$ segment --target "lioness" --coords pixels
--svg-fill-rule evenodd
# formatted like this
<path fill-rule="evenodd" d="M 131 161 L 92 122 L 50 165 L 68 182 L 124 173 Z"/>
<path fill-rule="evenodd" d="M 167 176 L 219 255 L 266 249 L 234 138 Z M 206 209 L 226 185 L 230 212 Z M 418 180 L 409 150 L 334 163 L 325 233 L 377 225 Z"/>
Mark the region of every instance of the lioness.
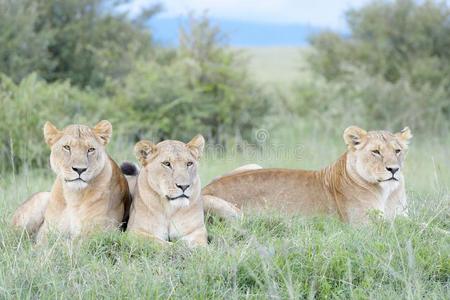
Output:
<path fill-rule="evenodd" d="M 368 210 L 375 209 L 381 211 L 386 218 L 391 219 L 397 215 L 407 213 L 405 188 L 402 167 L 412 135 L 408 127 L 395 134 L 385 131 L 366 131 L 353 125 L 344 131 L 343 137 L 348 149 L 335 163 L 328 167 L 319 171 L 314 171 L 279 169 L 270 169 L 252 170 L 218 178 L 205 187 L 202 191 L 202 195 L 210 195 L 225 199 L 241 207 L 247 207 L 255 209 L 271 208 L 290 213 L 299 213 L 304 215 L 325 214 L 334 214 L 339 216 L 343 221 L 351 223 L 363 223 L 368 221 Z"/>
<path fill-rule="evenodd" d="M 31 197 L 18 208 L 13 217 L 13 225 L 26 230 L 31 234 L 37 234 L 37 242 L 43 241 L 50 230 L 72 237 L 83 234 L 95 229 L 117 229 L 128 217 L 128 213 L 131 200 L 127 182 L 116 163 L 106 154 L 105 145 L 109 142 L 112 132 L 112 125 L 105 119 L 92 128 L 82 125 L 71 125 L 62 130 L 58 130 L 52 123 L 46 122 L 44 128 L 44 135 L 46 143 L 51 147 L 50 164 L 57 177 L 50 192 L 37 193 Z"/>
<path fill-rule="evenodd" d="M 135 153 L 142 167 L 137 178 L 133 194 L 133 201 L 130 211 L 130 217 L 127 230 L 133 233 L 137 233 L 151 238 L 163 243 L 179 239 L 192 246 L 207 244 L 207 233 L 204 221 L 204 210 L 203 201 L 214 204 L 213 211 L 225 217 L 237 215 L 239 211 L 235 207 L 220 199 L 208 196 L 203 200 L 200 194 L 201 188 L 200 178 L 198 173 L 199 159 L 204 151 L 205 139 L 199 134 L 186 144 L 180 141 L 168 140 L 155 144 L 145 140 L 138 142 L 135 146 Z"/>

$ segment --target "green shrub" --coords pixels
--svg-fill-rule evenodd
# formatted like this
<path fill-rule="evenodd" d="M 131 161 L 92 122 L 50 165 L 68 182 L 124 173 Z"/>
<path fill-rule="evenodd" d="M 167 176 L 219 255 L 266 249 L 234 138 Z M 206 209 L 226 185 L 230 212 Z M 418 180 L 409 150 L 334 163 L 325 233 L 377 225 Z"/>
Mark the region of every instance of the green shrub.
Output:
<path fill-rule="evenodd" d="M 261 123 L 269 108 L 268 96 L 261 87 L 252 82 L 246 71 L 246 61 L 240 54 L 221 43 L 221 32 L 205 19 L 192 19 L 188 28 L 182 30 L 180 36 L 180 46 L 171 57 L 166 57 L 163 64 L 155 60 L 138 63 L 136 68 L 129 74 L 123 82 L 112 85 L 112 90 L 117 90 L 115 105 L 111 114 L 120 120 L 123 112 L 127 110 L 128 135 L 135 139 L 150 138 L 157 140 L 172 138 L 187 140 L 197 133 L 203 133 L 210 142 L 224 144 L 230 140 L 239 141 L 250 138 L 252 130 Z"/>
<path fill-rule="evenodd" d="M 380 75 L 389 82 L 395 82 L 402 79 L 407 79 L 418 85 L 426 84 L 439 85 L 450 70 L 450 24 L 448 20 L 450 8 L 445 2 L 425 1 L 421 3 L 411 0 L 398 0 L 394 1 L 373 1 L 360 9 L 347 11 L 347 20 L 350 30 L 350 34 L 347 38 L 331 33 L 322 33 L 312 38 L 312 44 L 316 51 L 309 59 L 315 71 L 330 80 L 338 79 L 342 75 L 353 68 L 361 69 L 370 75 Z"/>
<path fill-rule="evenodd" d="M 66 82 L 47 84 L 44 80 L 39 80 L 35 73 L 25 78 L 17 85 L 7 77 L 1 74 L 0 81 L 0 107 L 2 108 L 0 116 L 0 163 L 1 161 L 0 171 L 14 167 L 19 167 L 24 164 L 32 166 L 44 166 L 48 160 L 48 148 L 43 139 L 42 129 L 46 119 L 54 122 L 59 128 L 72 123 L 80 122 L 92 125 L 92 120 L 99 120 L 103 117 L 101 106 L 102 99 L 92 92 L 82 91 Z"/>
<path fill-rule="evenodd" d="M 336 130 L 339 134 L 347 126 L 354 124 L 368 128 L 382 128 L 392 130 L 399 130 L 406 126 L 413 127 L 414 131 L 425 132 L 435 131 L 445 133 L 448 129 L 448 117 L 447 112 L 450 108 L 450 101 L 445 101 L 449 98 L 445 83 L 435 87 L 427 85 L 416 87 L 412 85 L 410 81 L 403 79 L 394 83 L 390 82 L 379 76 L 371 76 L 360 71 L 355 71 L 352 75 L 338 81 L 328 81 L 318 78 L 296 85 L 296 100 L 289 103 L 289 107 L 304 117 L 312 117 L 322 126 Z"/>
<path fill-rule="evenodd" d="M 53 69 L 55 65 L 50 56 L 50 54 L 47 50 L 52 36 L 52 32 L 42 30 L 36 33 L 35 26 L 39 21 L 38 4 L 32 1 L 18 0 L 0 0 L 0 72 L 9 75 L 16 83 L 33 71 L 48 70 Z"/>
<path fill-rule="evenodd" d="M 101 119 L 109 119 L 114 125 L 114 136 L 132 143 L 143 138 L 152 139 L 156 142 L 163 139 L 178 139 L 187 141 L 199 133 L 205 135 L 209 143 L 225 144 L 230 141 L 237 142 L 251 137 L 252 130 L 261 123 L 269 108 L 268 96 L 261 87 L 252 82 L 247 73 L 245 60 L 241 54 L 229 48 L 221 41 L 222 35 L 219 29 L 210 25 L 206 19 L 192 19 L 188 27 L 181 32 L 180 47 L 175 50 L 158 49 L 153 56 L 149 54 L 133 57 L 135 52 L 119 47 L 105 46 L 106 52 L 99 51 L 99 60 L 92 54 L 93 61 L 76 62 L 85 56 L 76 52 L 64 58 L 71 62 L 62 64 L 69 67 L 61 74 L 58 67 L 45 76 L 41 71 L 25 77 L 16 84 L 17 78 L 2 74 L 0 88 L 0 103 L 4 116 L 0 116 L 1 148 L 0 153 L 1 169 L 26 165 L 43 166 L 48 158 L 48 150 L 42 139 L 42 126 L 46 120 L 50 120 L 60 127 L 75 123 L 84 123 L 91 125 Z M 75 37 L 87 30 L 81 24 L 69 22 L 66 26 L 75 33 L 67 32 L 67 36 Z M 94 37 L 89 34 L 88 38 L 98 39 L 98 45 L 108 45 L 108 34 Z M 79 7 L 70 1 L 55 1 L 54 4 Z M 134 47 L 130 42 L 115 40 L 116 46 L 124 44 L 128 47 Z M 92 46 L 89 41 L 84 40 L 80 51 Z M 58 41 L 60 47 L 68 41 Z M 122 64 L 126 70 L 118 71 Z M 97 88 L 88 88 L 91 84 Z"/>
<path fill-rule="evenodd" d="M 102 0 L 0 0 L 0 54 L 0 72 L 4 73 L 10 77 L 17 83 L 31 72 L 36 72 L 48 81 L 65 80 L 69 79 L 73 84 L 83 87 L 101 87 L 108 78 L 120 78 L 126 75 L 132 69 L 136 58 L 151 55 L 152 47 L 151 33 L 144 27 L 142 18 L 146 20 L 159 10 L 159 6 L 154 6 L 144 11 L 142 15 L 133 20 L 128 17 L 126 13 L 119 13 L 114 9 L 117 4 Z"/>
<path fill-rule="evenodd" d="M 425 1 L 421 3 L 411 0 L 399 0 L 395 1 L 374 1 L 358 10 L 352 10 L 347 13 L 347 19 L 351 34 L 344 37 L 331 32 L 322 33 L 312 38 L 313 50 L 307 59 L 315 77 L 309 82 L 298 83 L 296 90 L 296 98 L 292 105 L 302 114 L 310 114 L 320 117 L 324 122 L 334 122 L 338 119 L 347 124 L 356 123 L 376 127 L 398 129 L 406 125 L 413 126 L 413 130 L 426 132 L 435 131 L 445 132 L 449 130 L 450 108 L 450 62 L 450 25 L 448 18 L 450 7 L 444 2 Z"/>

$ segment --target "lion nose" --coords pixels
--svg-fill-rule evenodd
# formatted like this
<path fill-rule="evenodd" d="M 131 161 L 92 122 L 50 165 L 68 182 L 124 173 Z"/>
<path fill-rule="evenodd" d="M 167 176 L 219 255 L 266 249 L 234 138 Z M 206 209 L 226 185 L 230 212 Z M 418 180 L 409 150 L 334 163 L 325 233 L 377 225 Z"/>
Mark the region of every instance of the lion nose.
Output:
<path fill-rule="evenodd" d="M 397 167 L 386 167 L 387 170 L 392 173 L 393 176 L 399 169 L 398 167 Z"/>
<path fill-rule="evenodd" d="M 72 167 L 73 170 L 79 174 L 77 175 L 80 175 L 88 169 L 86 168 L 80 168 Z"/>
<path fill-rule="evenodd" d="M 182 190 L 184 192 L 191 186 L 189 185 L 180 185 L 176 184 L 176 186 Z"/>

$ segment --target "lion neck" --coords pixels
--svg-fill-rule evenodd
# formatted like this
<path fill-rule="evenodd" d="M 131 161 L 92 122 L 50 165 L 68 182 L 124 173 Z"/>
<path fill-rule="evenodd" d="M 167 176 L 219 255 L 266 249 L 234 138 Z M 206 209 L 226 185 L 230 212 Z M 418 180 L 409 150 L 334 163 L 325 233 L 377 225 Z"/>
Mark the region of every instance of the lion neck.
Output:
<path fill-rule="evenodd" d="M 112 172 L 111 160 L 108 158 L 103 168 L 99 174 L 94 178 L 89 181 L 88 186 L 82 189 L 76 189 L 70 186 L 66 183 L 62 177 L 58 176 L 53 189 L 53 195 L 56 196 L 55 198 L 62 202 L 67 206 L 78 206 L 86 202 L 93 202 L 101 197 L 104 193 L 104 192 L 109 190 L 109 186 L 111 182 Z"/>
<path fill-rule="evenodd" d="M 147 180 L 147 176 L 143 173 L 148 171 L 144 170 L 146 169 L 142 169 L 138 176 L 137 182 L 136 185 L 136 193 L 138 197 L 137 198 L 147 207 L 155 206 L 153 205 L 156 203 L 160 205 L 158 206 L 163 206 L 164 202 L 165 199 L 150 186 Z"/>
<path fill-rule="evenodd" d="M 382 193 L 382 189 L 379 183 L 373 183 L 368 181 L 358 174 L 355 167 L 352 163 L 349 157 L 350 153 L 348 151 L 343 155 L 341 156 L 343 167 L 342 165 L 343 175 L 343 179 L 344 177 L 343 183 L 349 185 L 353 187 L 357 190 L 361 190 L 363 192 L 368 192 L 373 194 L 377 194 Z"/>
<path fill-rule="evenodd" d="M 377 206 L 384 206 L 384 200 L 389 196 L 388 194 L 392 191 L 388 191 L 378 183 L 372 183 L 367 181 L 358 174 L 352 165 L 349 158 L 349 153 L 345 152 L 335 163 L 322 171 L 322 175 L 327 186 L 329 192 L 340 210 L 341 217 L 345 219 L 346 215 L 344 208 L 349 202 L 368 203 Z"/>

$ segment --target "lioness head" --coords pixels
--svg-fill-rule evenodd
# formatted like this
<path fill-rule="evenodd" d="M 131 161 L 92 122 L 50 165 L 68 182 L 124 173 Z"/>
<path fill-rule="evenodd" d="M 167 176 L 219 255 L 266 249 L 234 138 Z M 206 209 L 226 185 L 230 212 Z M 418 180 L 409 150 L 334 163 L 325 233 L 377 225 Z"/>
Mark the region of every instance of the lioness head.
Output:
<path fill-rule="evenodd" d="M 72 125 L 68 126 L 62 130 L 57 129 L 52 123 L 46 122 L 44 126 L 44 134 L 45 140 L 51 149 L 50 162 L 52 170 L 63 179 L 66 186 L 72 189 L 83 189 L 87 187 L 90 181 L 94 179 L 103 169 L 107 161 L 108 157 L 106 153 L 105 146 L 109 141 L 112 133 L 112 126 L 109 121 L 103 120 L 94 127 L 90 128 L 84 125 Z"/>
<path fill-rule="evenodd" d="M 387 131 L 366 131 L 355 126 L 351 126 L 344 131 L 344 140 L 348 147 L 348 160 L 352 168 L 365 180 L 371 183 L 389 184 L 398 182 L 400 178 L 402 170 L 402 166 L 407 152 L 409 142 L 412 137 L 411 130 L 407 127 L 400 132 L 394 134 Z"/>
<path fill-rule="evenodd" d="M 168 201 L 173 205 L 182 207 L 189 205 L 190 201 L 199 195 L 200 191 L 200 180 L 197 169 L 199 159 L 203 152 L 205 141 L 201 135 L 197 135 L 188 144 L 178 141 L 168 140 L 155 144 L 145 140 L 138 142 L 135 146 L 135 154 L 143 167 L 141 171 L 145 177 L 148 184 L 153 190 Z"/>

